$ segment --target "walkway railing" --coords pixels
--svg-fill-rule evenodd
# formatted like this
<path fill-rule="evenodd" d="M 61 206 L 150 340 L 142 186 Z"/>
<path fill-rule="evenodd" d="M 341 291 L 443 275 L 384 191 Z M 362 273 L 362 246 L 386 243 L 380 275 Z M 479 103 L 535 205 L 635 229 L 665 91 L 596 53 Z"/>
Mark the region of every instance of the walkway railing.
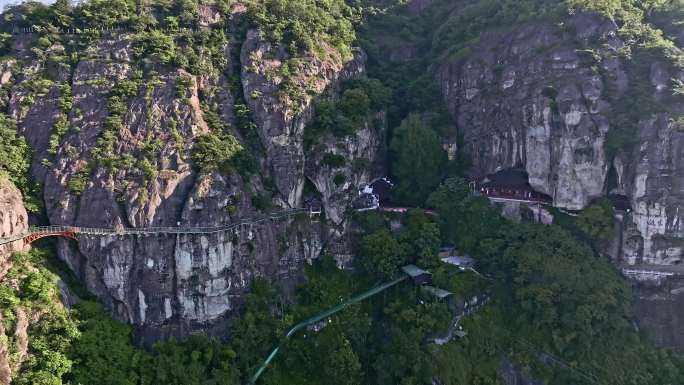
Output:
<path fill-rule="evenodd" d="M 156 235 L 167 234 L 212 234 L 230 231 L 245 225 L 252 225 L 305 213 L 313 213 L 309 208 L 296 208 L 270 214 L 260 217 L 245 219 L 222 226 L 210 227 L 152 227 L 130 228 L 102 228 L 67 226 L 51 226 L 31 227 L 26 232 L 10 237 L 4 238 L 0 238 L 0 245 L 22 240 L 29 239 L 33 240 L 48 236 L 68 236 L 67 234 L 81 235 L 102 236 Z"/>
<path fill-rule="evenodd" d="M 404 275 L 394 280 L 373 288 L 346 301 L 313 316 L 293 326 L 285 335 L 280 342 L 271 352 L 250 379 L 248 385 L 254 385 L 256 382 L 277 355 L 283 344 L 293 336 L 298 331 L 316 323 L 328 317 L 364 300 L 388 289 L 407 279 L 408 275 Z"/>

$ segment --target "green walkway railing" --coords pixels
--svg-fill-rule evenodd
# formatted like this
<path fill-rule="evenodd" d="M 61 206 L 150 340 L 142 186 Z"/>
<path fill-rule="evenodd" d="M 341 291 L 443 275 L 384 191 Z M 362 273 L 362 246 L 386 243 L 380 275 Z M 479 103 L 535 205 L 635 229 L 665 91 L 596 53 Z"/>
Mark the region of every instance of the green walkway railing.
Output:
<path fill-rule="evenodd" d="M 354 297 L 338 305 L 324 311 L 301 322 L 292 327 L 277 346 L 273 350 L 264 361 L 250 380 L 249 383 L 251 385 L 255 384 L 258 379 L 275 358 L 284 342 L 289 339 L 298 331 L 308 326 L 316 323 L 354 304 L 358 303 L 387 289 L 407 279 L 409 276 L 403 276 L 392 281 L 380 285 Z"/>

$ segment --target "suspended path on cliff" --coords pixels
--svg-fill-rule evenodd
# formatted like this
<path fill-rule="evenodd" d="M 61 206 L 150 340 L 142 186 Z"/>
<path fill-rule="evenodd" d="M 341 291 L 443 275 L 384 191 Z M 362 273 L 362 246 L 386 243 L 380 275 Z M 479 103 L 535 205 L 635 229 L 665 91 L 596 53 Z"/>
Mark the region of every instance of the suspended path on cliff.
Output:
<path fill-rule="evenodd" d="M 49 237 L 62 237 L 77 240 L 79 235 L 96 236 L 124 236 L 178 234 L 182 235 L 187 234 L 213 234 L 231 231 L 238 229 L 242 226 L 247 226 L 254 225 L 273 220 L 285 219 L 300 214 L 319 215 L 320 211 L 313 208 L 296 208 L 272 213 L 257 217 L 243 219 L 232 223 L 221 226 L 209 227 L 185 227 L 181 226 L 173 227 L 102 228 L 67 226 L 53 226 L 31 227 L 25 232 L 10 237 L 0 238 L 0 245 L 6 244 L 22 240 L 27 245 L 39 239 Z"/>

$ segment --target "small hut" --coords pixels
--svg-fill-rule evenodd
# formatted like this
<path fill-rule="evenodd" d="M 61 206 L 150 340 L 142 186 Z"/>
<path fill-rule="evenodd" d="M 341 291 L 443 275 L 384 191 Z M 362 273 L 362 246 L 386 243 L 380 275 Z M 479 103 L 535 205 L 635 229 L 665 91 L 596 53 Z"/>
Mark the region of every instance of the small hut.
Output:
<path fill-rule="evenodd" d="M 320 215 L 322 212 L 322 203 L 320 199 L 318 198 L 309 198 L 305 200 L 304 204 L 307 209 L 308 209 L 310 214 L 313 215 Z"/>
<path fill-rule="evenodd" d="M 443 301 L 453 295 L 454 294 L 450 292 L 443 289 L 432 286 L 425 285 L 424 287 L 423 285 L 423 290 L 428 294 L 432 295 L 434 297 L 439 301 Z"/>
<path fill-rule="evenodd" d="M 402 267 L 402 271 L 410 277 L 415 285 L 424 285 L 432 283 L 432 274 L 429 272 L 418 267 L 414 265 L 407 265 Z"/>
<path fill-rule="evenodd" d="M 380 203 L 385 203 L 389 200 L 391 191 L 394 186 L 388 178 L 384 177 L 385 178 L 379 178 L 372 182 L 369 186 L 372 190 L 372 193 L 376 195 Z"/>
<path fill-rule="evenodd" d="M 439 259 L 443 262 L 464 269 L 473 268 L 475 265 L 475 260 L 468 256 L 464 256 L 452 255 L 445 257 Z"/>
<path fill-rule="evenodd" d="M 381 204 L 386 202 L 389 200 L 390 192 L 394 185 L 386 177 L 374 180 L 373 182 L 360 188 L 357 198 L 352 203 L 352 207 L 357 211 L 361 211 L 374 210 L 379 208 Z"/>
<path fill-rule="evenodd" d="M 485 196 L 492 198 L 497 198 L 539 202 L 552 204 L 552 198 L 545 194 L 535 191 L 530 184 L 528 174 L 525 169 L 517 168 L 500 169 L 496 172 L 487 176 L 480 185 L 480 193 Z"/>

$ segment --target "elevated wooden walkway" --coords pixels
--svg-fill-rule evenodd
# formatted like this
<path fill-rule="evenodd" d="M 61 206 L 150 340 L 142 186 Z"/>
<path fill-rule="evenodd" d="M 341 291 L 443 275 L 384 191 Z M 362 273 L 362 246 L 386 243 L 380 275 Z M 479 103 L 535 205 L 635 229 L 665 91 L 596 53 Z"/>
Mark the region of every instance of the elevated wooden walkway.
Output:
<path fill-rule="evenodd" d="M 130 228 L 100 228 L 65 226 L 54 226 L 32 227 L 25 232 L 12 237 L 0 238 L 0 245 L 22 240 L 27 245 L 39 239 L 47 237 L 62 237 L 77 240 L 79 235 L 98 236 L 121 236 L 144 235 L 181 234 L 210 234 L 221 233 L 231 231 L 246 225 L 254 225 L 269 221 L 287 218 L 295 215 L 307 213 L 311 215 L 317 215 L 321 211 L 314 211 L 308 208 L 295 208 L 265 215 L 261 217 L 244 219 L 227 225 L 215 227 L 152 227 Z"/>

